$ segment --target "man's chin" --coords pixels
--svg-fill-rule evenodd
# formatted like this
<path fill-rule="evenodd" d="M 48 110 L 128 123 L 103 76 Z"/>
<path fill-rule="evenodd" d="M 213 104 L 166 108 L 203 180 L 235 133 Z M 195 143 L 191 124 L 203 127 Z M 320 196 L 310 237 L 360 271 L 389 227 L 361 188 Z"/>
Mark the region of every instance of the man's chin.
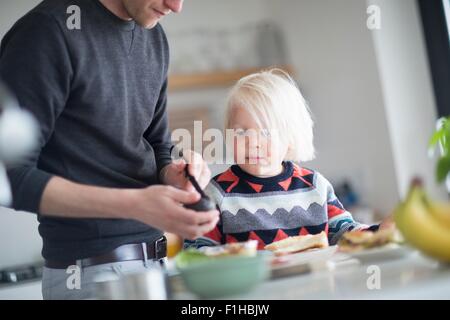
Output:
<path fill-rule="evenodd" d="M 150 20 L 142 21 L 136 20 L 136 23 L 142 27 L 146 29 L 151 29 L 155 27 L 157 25 L 158 21 L 159 20 L 152 19 Z"/>

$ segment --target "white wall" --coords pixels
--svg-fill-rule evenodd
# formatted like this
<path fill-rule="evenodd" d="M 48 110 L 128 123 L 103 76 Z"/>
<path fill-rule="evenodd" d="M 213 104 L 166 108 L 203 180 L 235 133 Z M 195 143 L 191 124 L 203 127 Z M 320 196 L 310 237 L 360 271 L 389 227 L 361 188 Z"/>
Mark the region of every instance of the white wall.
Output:
<path fill-rule="evenodd" d="M 182 13 L 178 14 L 173 14 L 165 18 L 162 23 L 167 33 L 181 31 L 186 29 L 209 28 L 226 28 L 231 26 L 257 22 L 267 17 L 268 13 L 264 1 L 258 0 L 247 0 L 243 1 L 237 0 L 229 0 L 225 1 L 217 0 L 197 0 L 193 1 L 185 1 Z"/>
<path fill-rule="evenodd" d="M 341 1 L 327 0 L 282 0 L 277 2 L 267 1 L 272 17 L 276 19 L 284 29 L 291 59 L 298 72 L 298 80 L 309 103 L 316 122 L 315 135 L 315 142 L 318 152 L 317 159 L 310 164 L 305 164 L 319 169 L 326 176 L 334 180 L 348 177 L 357 188 L 364 202 L 385 213 L 389 212 L 398 201 L 398 194 L 391 149 L 373 46 L 370 33 L 366 27 L 366 7 L 364 2 L 359 0 L 345 0 Z"/>
<path fill-rule="evenodd" d="M 437 186 L 435 182 L 435 159 L 430 159 L 427 154 L 428 142 L 435 127 L 437 116 L 434 97 L 421 24 L 419 11 L 416 2 L 411 0 L 371 0 L 367 2 L 380 6 L 382 20 L 381 29 L 372 33 L 375 46 L 384 99 L 384 103 L 388 117 L 389 132 L 393 146 L 393 151 L 395 162 L 396 176 L 398 181 L 400 194 L 404 196 L 407 192 L 412 177 L 417 175 L 423 178 L 427 188 L 434 197 L 445 199 L 447 196 L 442 186 Z"/>
<path fill-rule="evenodd" d="M 0 269 L 3 268 L 18 265 L 32 263 L 42 260 L 41 256 L 42 240 L 38 233 L 38 222 L 35 214 L 23 212 L 18 212 L 0 207 Z"/>
<path fill-rule="evenodd" d="M 28 213 L 17 212 L 4 208 L 0 207 L 0 269 L 6 267 L 22 264 L 35 262 L 41 259 L 40 254 L 42 242 L 37 230 L 38 226 L 36 215 Z M 14 23 L 14 22 L 41 1 L 35 0 L 16 0 L 12 1 L 6 0 L 0 0 L 0 40 Z"/>
<path fill-rule="evenodd" d="M 14 1 L 6 0 L 0 0 L 0 40 L 4 35 L 14 23 L 15 21 L 39 3 L 42 1 L 38 0 L 12 0 Z"/>
<path fill-rule="evenodd" d="M 436 115 L 420 23 L 415 0 L 370 1 L 382 4 L 382 30 L 369 31 L 366 25 L 368 3 L 360 0 L 290 0 L 214 1 L 200 0 L 193 2 L 186 2 L 184 12 L 178 16 L 171 16 L 163 23 L 169 35 L 174 31 L 204 27 L 214 29 L 267 19 L 275 20 L 283 28 L 290 60 L 298 72 L 298 81 L 315 117 L 315 142 L 318 153 L 317 160 L 304 165 L 319 169 L 334 182 L 348 177 L 362 195 L 362 200 L 383 213 L 389 213 L 405 193 L 411 178 L 415 173 L 425 177 L 429 190 L 437 197 L 443 197 L 442 189 L 434 184 L 434 161 L 427 158 L 427 141 L 433 129 Z M 220 103 L 225 91 L 217 90 L 209 91 L 203 90 L 198 92 L 172 94 L 169 98 L 171 107 L 200 103 L 206 105 L 210 103 L 216 110 L 217 119 L 222 118 L 223 110 Z"/>
<path fill-rule="evenodd" d="M 315 135 L 315 142 L 318 153 L 317 160 L 305 165 L 319 170 L 332 180 L 337 181 L 346 178 L 350 179 L 361 194 L 364 202 L 384 213 L 389 212 L 395 205 L 398 199 L 398 192 L 392 154 L 373 44 L 370 33 L 366 27 L 366 6 L 364 1 L 356 0 L 293 0 L 211 1 L 200 0 L 185 3 L 184 12 L 178 16 L 171 16 L 163 22 L 170 39 L 170 32 L 207 26 L 212 29 L 269 19 L 277 22 L 284 32 L 289 57 L 298 74 L 298 80 L 304 94 L 309 102 L 316 122 Z M 174 107 L 198 103 L 207 105 L 209 100 L 216 111 L 216 117 L 221 119 L 223 112 L 220 102 L 225 93 L 218 90 L 208 91 L 204 90 L 194 93 L 177 93 L 169 95 L 169 106 Z"/>
<path fill-rule="evenodd" d="M 165 18 L 161 23 L 167 33 L 169 44 L 172 48 L 176 47 L 174 40 L 170 35 L 179 33 L 183 31 L 203 29 L 209 30 L 217 30 L 243 26 L 255 23 L 267 19 L 267 8 L 264 1 L 258 0 L 229 0 L 225 1 L 215 0 L 196 0 L 194 1 L 186 1 L 182 13 L 178 14 L 173 14 Z M 227 88 L 216 88 L 212 89 L 178 92 L 173 92 L 169 94 L 168 99 L 169 108 L 176 110 L 177 109 L 195 107 L 211 107 L 212 111 L 211 126 L 221 129 L 224 112 L 224 104 Z M 225 170 L 229 165 L 211 165 L 211 170 L 214 175 Z"/>

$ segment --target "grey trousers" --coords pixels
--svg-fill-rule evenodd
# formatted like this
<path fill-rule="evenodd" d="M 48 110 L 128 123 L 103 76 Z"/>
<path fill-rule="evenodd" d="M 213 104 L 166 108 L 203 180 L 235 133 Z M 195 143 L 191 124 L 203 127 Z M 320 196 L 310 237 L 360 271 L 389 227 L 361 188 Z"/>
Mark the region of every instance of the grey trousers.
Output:
<path fill-rule="evenodd" d="M 72 266 L 67 269 L 51 269 L 45 267 L 43 271 L 42 288 L 42 293 L 44 300 L 74 300 L 97 299 L 99 296 L 97 289 L 97 283 L 105 281 L 118 280 L 121 276 L 133 273 L 142 272 L 153 267 L 161 267 L 161 261 L 147 261 L 147 265 L 142 261 L 129 261 L 98 265 L 82 268 L 78 266 Z"/>

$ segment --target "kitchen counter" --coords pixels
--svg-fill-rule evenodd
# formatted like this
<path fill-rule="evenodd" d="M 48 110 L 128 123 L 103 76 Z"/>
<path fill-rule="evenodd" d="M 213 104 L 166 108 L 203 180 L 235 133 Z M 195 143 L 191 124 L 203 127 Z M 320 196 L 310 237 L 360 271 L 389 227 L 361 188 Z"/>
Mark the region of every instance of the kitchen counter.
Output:
<path fill-rule="evenodd" d="M 42 300 L 42 293 L 41 288 L 42 282 L 39 278 L 39 280 L 31 280 L 18 283 L 1 285 L 0 288 L 0 300 Z"/>
<path fill-rule="evenodd" d="M 307 273 L 273 280 L 268 280 L 255 288 L 250 293 L 225 297 L 227 299 L 273 299 L 278 300 L 301 299 L 450 299 L 450 265 L 442 264 L 427 258 L 415 251 L 410 254 L 401 258 L 363 263 L 356 259 L 337 254 L 325 268 Z M 185 291 L 180 291 L 174 294 L 174 299 L 196 299 L 195 295 Z M 380 275 L 378 284 L 375 279 L 377 273 Z"/>

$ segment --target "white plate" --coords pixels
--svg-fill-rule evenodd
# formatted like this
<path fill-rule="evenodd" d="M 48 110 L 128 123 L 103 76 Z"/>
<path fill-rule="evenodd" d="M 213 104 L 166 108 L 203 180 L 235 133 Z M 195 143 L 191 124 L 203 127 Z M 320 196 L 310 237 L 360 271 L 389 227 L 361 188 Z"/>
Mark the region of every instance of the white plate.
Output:
<path fill-rule="evenodd" d="M 337 250 L 338 246 L 337 245 L 319 249 L 313 249 L 301 252 L 286 255 L 277 257 L 274 257 L 274 259 L 286 260 L 290 263 L 300 264 L 305 263 L 309 263 L 317 261 L 322 261 L 330 259 Z"/>
<path fill-rule="evenodd" d="M 414 252 L 414 250 L 407 246 L 398 244 L 387 244 L 387 245 L 380 247 L 368 249 L 363 250 L 355 252 L 345 252 L 344 254 L 357 259 L 362 263 L 378 261 L 397 259 L 405 257 Z"/>
<path fill-rule="evenodd" d="M 278 278 L 288 276 L 299 275 L 299 274 L 311 272 L 315 270 L 320 270 L 326 267 L 326 263 L 331 259 L 336 252 L 338 247 L 336 246 L 330 246 L 330 247 L 319 249 L 314 249 L 302 252 L 277 257 L 273 256 L 272 262 L 278 261 L 276 264 L 272 264 L 271 268 L 272 274 L 272 278 Z"/>

